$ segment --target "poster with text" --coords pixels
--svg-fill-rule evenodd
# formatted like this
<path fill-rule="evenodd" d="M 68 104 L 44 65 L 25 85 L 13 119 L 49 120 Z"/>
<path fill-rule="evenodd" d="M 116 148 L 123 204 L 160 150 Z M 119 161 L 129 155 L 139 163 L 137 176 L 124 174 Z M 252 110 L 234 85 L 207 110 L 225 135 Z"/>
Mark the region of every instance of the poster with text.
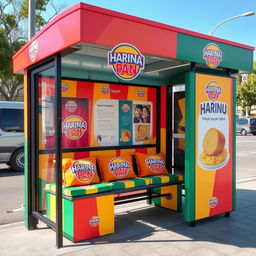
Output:
<path fill-rule="evenodd" d="M 99 145 L 104 146 L 115 146 L 119 145 L 119 101 L 117 100 L 105 99 L 101 99 L 103 100 L 98 100 L 94 105 L 94 135 L 96 138 Z"/>
<path fill-rule="evenodd" d="M 89 135 L 88 124 L 89 118 L 88 99 L 84 98 L 73 98 L 63 97 L 62 100 L 62 148 L 74 148 L 87 147 L 89 144 Z"/>
<path fill-rule="evenodd" d="M 228 212 L 232 210 L 232 173 L 233 135 L 232 131 L 233 129 L 232 120 L 233 102 L 232 98 L 233 92 L 233 83 L 231 78 L 207 75 L 200 74 L 196 74 L 196 130 L 196 152 L 195 156 L 196 170 L 196 182 L 195 186 L 196 190 L 196 219 L 199 219 L 218 214 Z"/>

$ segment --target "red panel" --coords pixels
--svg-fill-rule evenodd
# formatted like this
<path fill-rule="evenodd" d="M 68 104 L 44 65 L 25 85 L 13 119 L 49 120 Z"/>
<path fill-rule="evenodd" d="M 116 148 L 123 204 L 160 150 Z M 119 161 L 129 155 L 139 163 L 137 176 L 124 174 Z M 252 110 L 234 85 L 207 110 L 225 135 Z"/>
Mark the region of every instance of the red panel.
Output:
<path fill-rule="evenodd" d="M 78 200 L 74 201 L 74 242 L 75 242 L 99 236 L 99 231 L 98 226 L 94 227 L 89 224 L 89 220 L 94 216 L 98 216 L 96 198 L 88 198 L 90 199 L 86 199 Z"/>
<path fill-rule="evenodd" d="M 75 160 L 85 158 L 90 157 L 90 152 L 74 152 L 74 158 Z"/>
<path fill-rule="evenodd" d="M 157 92 L 156 94 L 156 89 L 154 88 L 148 88 L 148 95 L 147 93 L 148 97 L 147 100 L 153 102 L 153 107 L 154 105 L 153 112 L 153 131 L 152 136 L 155 137 L 156 137 L 156 133 L 157 127 L 156 129 L 157 124 L 156 119 L 157 113 L 156 100 Z"/>
<path fill-rule="evenodd" d="M 115 84 L 111 84 L 109 85 L 110 89 L 110 98 L 113 99 L 123 100 L 127 100 L 128 94 L 128 86 L 119 85 Z"/>
<path fill-rule="evenodd" d="M 162 86 L 161 89 L 161 128 L 166 128 L 166 92 L 167 88 L 166 86 Z"/>
<path fill-rule="evenodd" d="M 97 13 L 87 10 L 83 10 L 82 17 L 81 21 L 83 25 L 82 31 L 84 32 L 82 36 L 82 41 L 103 45 L 111 46 L 112 47 L 120 43 L 129 43 L 134 45 L 143 53 L 151 54 L 173 58 L 177 58 L 176 57 L 177 33 L 163 28 L 133 21 L 122 18 L 110 16 L 107 12 L 103 13 Z"/>
<path fill-rule="evenodd" d="M 121 150 L 119 149 L 116 150 L 116 155 L 114 156 L 120 156 Z"/>
<path fill-rule="evenodd" d="M 147 148 L 137 148 L 136 147 L 135 152 L 143 153 L 147 153 L 145 154 L 149 153 L 147 152 Z"/>
<path fill-rule="evenodd" d="M 67 13 L 70 14 L 60 18 L 58 17 L 55 19 L 48 25 L 42 31 L 32 38 L 30 42 L 25 45 L 18 53 L 13 56 L 13 72 L 15 73 L 52 55 L 60 51 L 81 41 L 80 38 L 80 9 L 73 13 Z M 34 40 L 38 40 L 38 51 L 37 56 L 34 62 L 31 61 L 29 57 L 29 46 Z"/>
<path fill-rule="evenodd" d="M 92 82 L 87 82 L 77 81 L 77 86 L 76 93 L 77 95 L 75 96 L 82 98 L 86 98 L 93 99 L 94 89 L 94 83 Z"/>

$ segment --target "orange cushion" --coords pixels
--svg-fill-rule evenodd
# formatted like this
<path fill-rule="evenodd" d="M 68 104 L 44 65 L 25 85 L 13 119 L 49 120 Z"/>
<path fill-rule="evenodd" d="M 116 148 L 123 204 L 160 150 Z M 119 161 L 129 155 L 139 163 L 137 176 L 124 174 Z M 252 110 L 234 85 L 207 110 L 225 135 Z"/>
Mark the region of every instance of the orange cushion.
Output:
<path fill-rule="evenodd" d="M 96 157 L 88 157 L 90 158 L 85 158 L 77 160 L 69 159 L 63 159 L 62 161 L 63 181 L 64 187 L 81 186 L 82 186 L 95 183 L 99 183 L 100 181 L 99 177 L 97 173 L 96 162 Z"/>
<path fill-rule="evenodd" d="M 100 170 L 101 175 L 103 180 L 107 182 L 108 181 L 119 180 L 131 178 L 135 178 L 136 176 L 133 169 L 131 154 L 127 154 L 127 155 L 115 157 L 103 156 L 97 156 L 97 158 Z"/>
<path fill-rule="evenodd" d="M 151 154 L 147 154 L 136 152 L 135 151 L 135 156 L 138 168 L 138 172 L 140 177 L 156 175 L 160 175 L 167 174 L 168 172 L 166 169 L 165 164 L 164 157 L 163 153 L 155 154 L 156 155 Z"/>

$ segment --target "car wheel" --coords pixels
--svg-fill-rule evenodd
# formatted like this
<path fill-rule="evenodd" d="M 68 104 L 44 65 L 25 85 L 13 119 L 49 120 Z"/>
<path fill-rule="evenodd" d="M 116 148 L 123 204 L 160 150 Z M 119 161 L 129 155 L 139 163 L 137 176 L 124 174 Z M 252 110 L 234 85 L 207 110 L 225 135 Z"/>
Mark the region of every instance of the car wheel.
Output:
<path fill-rule="evenodd" d="M 245 136 L 247 135 L 247 131 L 244 129 L 242 129 L 241 132 L 242 135 Z"/>
<path fill-rule="evenodd" d="M 24 150 L 25 149 L 21 148 L 19 149 L 13 153 L 13 154 L 10 161 L 10 166 L 16 171 L 24 171 Z"/>
<path fill-rule="evenodd" d="M 256 135 L 256 133 L 251 133 L 254 135 Z"/>

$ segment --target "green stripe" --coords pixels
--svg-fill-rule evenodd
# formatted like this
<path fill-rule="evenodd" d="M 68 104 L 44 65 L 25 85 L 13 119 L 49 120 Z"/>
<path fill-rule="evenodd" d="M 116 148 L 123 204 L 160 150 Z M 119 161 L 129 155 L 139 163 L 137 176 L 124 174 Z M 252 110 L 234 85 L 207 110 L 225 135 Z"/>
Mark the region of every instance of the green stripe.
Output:
<path fill-rule="evenodd" d="M 31 184 L 28 184 L 28 149 L 26 140 L 25 138 L 24 145 L 24 224 L 26 228 L 30 228 L 28 226 L 28 193 L 28 186 L 31 186 Z"/>
<path fill-rule="evenodd" d="M 64 199 L 64 203 L 63 205 L 64 211 L 63 216 L 64 236 L 73 241 L 74 235 L 74 208 L 74 202 L 70 200 Z"/>
<path fill-rule="evenodd" d="M 50 218 L 50 213 L 51 209 L 50 204 L 50 196 L 51 194 L 50 193 L 46 193 L 46 215 L 49 220 Z"/>
<path fill-rule="evenodd" d="M 232 144 L 233 152 L 233 188 L 232 195 L 233 193 L 232 201 L 233 199 L 232 209 L 233 211 L 236 210 L 236 80 L 237 79 L 233 78 L 233 146 Z"/>
<path fill-rule="evenodd" d="M 129 181 L 120 181 L 112 182 L 113 186 L 113 189 L 116 190 L 121 189 L 125 189 L 125 184 L 130 181 L 134 182 L 134 186 L 132 187 L 137 187 L 146 186 L 146 179 L 142 178 L 132 178 L 134 179 L 129 179 Z"/>
<path fill-rule="evenodd" d="M 196 97 L 195 88 L 195 73 L 189 72 L 191 73 L 186 73 L 186 80 L 185 103 L 185 111 L 186 109 L 185 118 L 186 135 L 185 146 L 186 150 L 185 151 L 185 189 L 186 193 L 185 202 L 185 221 L 195 221 L 195 101 Z"/>
<path fill-rule="evenodd" d="M 243 70 L 251 72 L 253 71 L 253 51 L 234 46 L 203 39 L 198 37 L 178 33 L 177 59 L 206 64 L 205 60 L 203 58 L 203 50 L 208 43 L 213 43 L 219 46 L 222 52 L 222 60 L 219 65 L 221 67 L 229 68 L 237 70 Z"/>

